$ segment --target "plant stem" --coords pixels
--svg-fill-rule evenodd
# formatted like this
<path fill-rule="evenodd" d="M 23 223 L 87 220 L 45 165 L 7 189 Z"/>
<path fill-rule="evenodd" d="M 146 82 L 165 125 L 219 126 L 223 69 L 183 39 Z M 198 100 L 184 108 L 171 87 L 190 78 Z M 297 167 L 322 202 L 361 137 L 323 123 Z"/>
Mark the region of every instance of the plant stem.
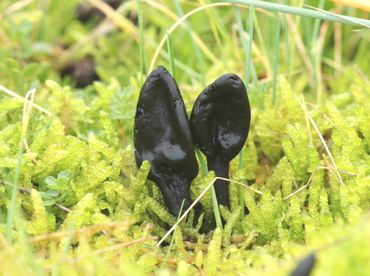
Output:
<path fill-rule="evenodd" d="M 145 76 L 147 73 L 148 63 L 146 54 L 145 49 L 145 39 L 144 34 L 143 15 L 143 11 L 141 6 L 141 2 L 140 0 L 136 0 L 136 4 L 138 13 L 138 21 L 140 33 L 140 41 L 139 45 L 140 57 L 140 65 L 141 71 Z"/>
<path fill-rule="evenodd" d="M 211 189 L 212 195 L 212 202 L 213 210 L 217 227 L 218 227 L 221 229 L 223 229 L 222 221 L 218 203 L 217 197 L 214 185 Z M 208 169 L 203 157 L 199 149 L 197 148 L 195 148 L 195 150 L 200 162 L 201 167 L 200 165 L 202 171 L 204 175 L 207 175 L 208 173 Z M 216 180 L 215 184 L 217 182 Z"/>
<path fill-rule="evenodd" d="M 317 19 L 326 20 L 346 24 L 355 25 L 363 27 L 370 28 L 370 20 L 363 19 L 349 16 L 345 16 L 337 14 L 330 13 L 328 12 L 296 7 L 281 4 L 273 3 L 267 1 L 251 0 L 225 0 L 222 2 L 240 4 L 244 5 L 253 6 L 256 8 L 260 8 L 272 11 L 278 12 L 287 13 L 300 16 L 309 17 Z"/>
<path fill-rule="evenodd" d="M 8 208 L 7 223 L 7 234 L 6 236 L 8 241 L 11 243 L 13 239 L 13 229 L 14 219 L 17 213 L 16 210 L 17 210 L 17 206 L 16 201 L 18 193 L 18 184 L 20 175 L 24 145 L 24 141 L 25 133 L 22 133 L 21 140 L 19 146 L 17 162 L 15 173 L 14 181 L 11 200 Z"/>
<path fill-rule="evenodd" d="M 280 31 L 280 23 L 279 12 L 276 16 L 276 22 L 275 41 L 274 58 L 274 62 L 273 81 L 273 87 L 272 100 L 272 104 L 274 105 L 276 101 L 276 97 L 277 81 L 277 76 L 279 57 L 279 51 Z"/>
<path fill-rule="evenodd" d="M 211 190 L 212 194 L 212 203 L 215 219 L 217 228 L 223 229 L 222 219 L 221 216 L 218 203 L 217 197 L 215 189 L 215 186 L 212 186 Z"/>
<path fill-rule="evenodd" d="M 168 36 L 167 40 L 167 44 L 168 56 L 170 68 L 170 72 L 175 79 L 176 79 L 175 61 L 173 46 L 172 37 L 171 39 L 171 35 L 168 31 L 167 33 L 167 37 Z"/>
<path fill-rule="evenodd" d="M 230 207 L 229 197 L 229 193 L 228 186 L 229 188 L 229 183 L 228 181 L 217 179 L 214 185 L 217 198 L 219 204 L 229 207 Z M 211 170 L 215 171 L 216 176 L 218 177 L 229 178 L 229 173 L 228 175 L 229 167 L 229 163 L 227 160 L 226 162 L 220 158 L 216 157 L 217 158 L 213 159 L 208 158 L 207 163 L 208 161 L 208 169 Z"/>

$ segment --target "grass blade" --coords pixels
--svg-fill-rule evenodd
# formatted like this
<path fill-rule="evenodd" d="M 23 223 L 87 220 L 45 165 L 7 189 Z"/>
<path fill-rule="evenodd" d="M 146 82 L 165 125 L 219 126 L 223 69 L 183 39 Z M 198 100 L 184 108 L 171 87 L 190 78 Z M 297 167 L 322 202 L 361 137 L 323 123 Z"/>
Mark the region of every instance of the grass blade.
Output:
<path fill-rule="evenodd" d="M 197 156 L 199 160 L 201 170 L 203 173 L 203 175 L 207 175 L 208 174 L 208 170 L 207 165 L 199 149 L 197 148 L 195 148 L 195 151 Z"/>
<path fill-rule="evenodd" d="M 147 62 L 147 58 L 145 48 L 144 30 L 143 15 L 143 11 L 141 6 L 141 2 L 140 0 L 136 0 L 137 11 L 138 15 L 138 20 L 140 36 L 139 44 L 140 60 L 140 68 L 143 75 L 146 75 L 148 66 Z"/>
<path fill-rule="evenodd" d="M 169 62 L 170 68 L 170 72 L 175 79 L 176 79 L 175 61 L 174 55 L 173 46 L 171 35 L 168 31 L 167 33 L 167 49 Z"/>
<path fill-rule="evenodd" d="M 273 85 L 272 100 L 272 104 L 274 105 L 276 101 L 276 97 L 277 79 L 278 66 L 279 58 L 279 51 L 280 33 L 281 25 L 279 16 L 279 12 L 276 16 L 276 24 L 275 39 L 274 58 L 274 62 L 273 81 Z"/>
<path fill-rule="evenodd" d="M 216 195 L 214 186 L 212 186 L 212 203 L 215 219 L 217 227 L 220 227 L 220 229 L 223 229 L 222 221 L 218 203 Z M 202 155 L 199 150 L 199 149 L 196 148 L 195 150 L 199 160 L 201 169 L 202 170 L 204 175 L 208 175 L 208 171 L 206 163 Z"/>
<path fill-rule="evenodd" d="M 289 28 L 288 27 L 287 17 L 285 14 L 284 18 L 284 22 L 283 27 L 285 43 L 286 57 L 286 75 L 289 82 L 291 79 L 291 72 L 292 56 L 291 54 L 292 50 L 290 46 Z"/>
<path fill-rule="evenodd" d="M 175 235 L 177 228 L 178 227 L 175 227 L 173 235 L 171 239 L 171 241 L 167 252 L 165 256 L 164 261 L 162 264 L 162 269 L 166 263 L 172 250 L 175 239 Z M 180 217 L 182 213 L 183 208 L 185 200 L 186 199 L 183 199 L 178 216 L 176 222 L 178 226 L 180 218 Z"/>
<path fill-rule="evenodd" d="M 196 42 L 195 41 L 193 37 L 194 32 L 193 31 L 191 27 L 185 19 L 184 24 L 185 26 L 187 31 L 196 57 L 199 62 L 199 66 L 201 70 L 201 72 L 204 72 L 206 67 L 205 66 L 204 58 L 202 54 L 201 53 L 200 48 Z M 173 1 L 175 5 L 176 11 L 180 17 L 184 15 L 183 9 L 182 9 L 181 5 L 178 0 L 173 0 Z M 200 82 L 201 80 L 203 86 L 205 85 L 204 81 L 204 74 L 201 74 L 201 77 Z"/>
<path fill-rule="evenodd" d="M 214 215 L 215 216 L 216 226 L 221 229 L 223 229 L 222 221 L 220 212 L 217 198 L 214 186 L 212 186 L 212 203 Z"/>
<path fill-rule="evenodd" d="M 191 11 L 180 18 L 169 28 L 168 32 L 171 33 L 189 17 L 197 13 L 207 9 L 216 7 L 225 6 L 230 6 L 233 4 L 229 3 L 215 3 L 211 4 L 199 7 Z M 162 48 L 166 42 L 167 38 L 167 33 L 161 40 L 158 46 L 157 47 L 150 64 L 149 71 L 152 71 L 159 56 Z"/>
<path fill-rule="evenodd" d="M 321 73 L 319 69 L 321 61 L 321 59 L 319 55 L 320 54 L 317 45 L 316 40 L 317 40 L 320 27 L 321 20 L 320 19 L 316 19 L 314 23 L 310 44 L 311 49 L 310 53 L 311 61 L 314 67 L 314 82 L 317 102 L 319 102 L 321 98 L 321 91 L 320 87 L 321 85 L 319 82 L 320 76 L 317 75 Z M 326 0 L 320 0 L 319 5 L 319 9 L 322 9 L 324 5 L 325 1 Z"/>
<path fill-rule="evenodd" d="M 188 31 L 191 36 L 191 38 L 194 42 L 198 48 L 198 49 L 202 51 L 204 55 L 205 56 L 211 61 L 216 63 L 218 59 L 206 45 L 196 32 L 194 32 L 191 28 L 191 27 L 185 19 L 184 21 L 184 26 L 183 24 L 184 29 Z M 176 21 L 181 17 L 185 14 L 184 13 L 180 4 L 178 0 L 172 0 L 175 4 L 175 6 L 178 16 L 174 13 L 167 7 L 158 2 L 156 2 L 152 0 L 142 0 L 153 8 L 158 9 L 160 12 L 165 14 L 172 19 Z"/>
<path fill-rule="evenodd" d="M 103 13 L 117 25 L 122 31 L 126 33 L 136 41 L 138 42 L 139 40 L 137 27 L 129 20 L 121 15 L 106 3 L 101 0 L 88 0 L 89 3 L 98 9 Z"/>
<path fill-rule="evenodd" d="M 255 68 L 254 67 L 252 60 L 252 49 L 254 33 L 253 34 L 254 28 L 254 23 L 253 25 L 254 19 L 254 7 L 250 6 L 249 10 L 248 23 L 248 27 L 249 39 L 248 44 L 247 61 L 248 63 L 246 75 L 246 85 L 247 89 L 250 81 L 250 77 L 251 71 L 252 69 L 253 78 L 253 82 L 256 84 L 258 80 Z"/>
<path fill-rule="evenodd" d="M 249 37 L 248 42 L 246 39 L 244 35 L 244 29 L 240 13 L 240 8 L 238 7 L 234 7 L 234 12 L 237 22 L 239 35 L 245 55 L 246 59 L 245 60 L 245 82 L 247 90 L 248 88 L 249 81 L 250 79 L 250 70 L 252 69 L 254 73 L 254 76 L 256 76 L 255 70 L 251 59 L 251 53 L 253 37 L 253 22 L 253 18 L 251 18 L 251 12 L 249 13 L 249 24 L 251 20 L 252 19 L 252 26 L 250 23 L 249 26 Z"/>
<path fill-rule="evenodd" d="M 25 145 L 25 142 L 27 131 L 30 115 L 32 108 L 32 104 L 27 103 L 29 102 L 33 103 L 34 97 L 37 89 L 33 89 L 28 91 L 25 97 L 25 102 L 23 110 L 22 123 L 21 138 L 19 143 L 19 147 L 17 157 L 17 163 L 15 172 L 14 181 L 10 203 L 8 207 L 7 221 L 6 230 L 6 236 L 9 242 L 13 242 L 13 230 L 14 220 L 17 214 L 17 206 L 16 202 L 18 194 L 18 184 L 20 177 L 22 162 L 23 153 Z"/>
<path fill-rule="evenodd" d="M 205 4 L 203 0 L 198 0 L 198 1 L 204 9 L 210 25 L 213 35 L 215 39 L 216 43 L 221 50 L 222 46 L 222 43 L 218 28 L 217 27 L 215 22 L 217 22 L 218 21 L 214 19 L 214 14 L 211 13 L 206 7 L 207 7 L 206 2 Z"/>
<path fill-rule="evenodd" d="M 253 19 L 253 23 L 255 28 L 256 35 L 256 39 L 258 42 L 260 46 L 261 50 L 260 56 L 263 61 L 266 73 L 265 71 L 265 73 L 267 78 L 271 78 L 272 74 L 271 63 L 270 59 L 268 57 L 269 55 L 267 50 L 266 45 L 264 38 L 263 32 L 262 32 L 258 17 L 259 16 L 255 16 Z"/>
<path fill-rule="evenodd" d="M 248 5 L 248 6 L 252 5 L 256 8 L 260 8 L 272 11 L 297 15 L 307 17 L 335 22 L 346 24 L 356 25 L 362 27 L 370 28 L 370 20 L 369 20 L 347 16 L 337 15 L 333 13 L 324 13 L 321 11 L 316 11 L 305 8 L 300 8 L 281 4 L 273 3 L 265 1 L 253 0 L 225 0 L 224 2 L 244 5 Z"/>

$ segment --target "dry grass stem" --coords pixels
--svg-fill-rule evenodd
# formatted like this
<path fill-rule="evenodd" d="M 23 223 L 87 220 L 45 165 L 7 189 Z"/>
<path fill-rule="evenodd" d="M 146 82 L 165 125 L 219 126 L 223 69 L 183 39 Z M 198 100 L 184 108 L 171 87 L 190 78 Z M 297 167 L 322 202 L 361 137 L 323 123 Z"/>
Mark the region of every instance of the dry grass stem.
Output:
<path fill-rule="evenodd" d="M 339 5 L 342 5 L 359 9 L 365 11 L 370 12 L 370 1 L 366 0 L 332 0 L 330 1 L 334 2 Z"/>
<path fill-rule="evenodd" d="M 352 176 L 357 176 L 356 174 L 343 170 L 337 169 L 333 167 L 321 166 L 320 165 L 316 167 L 311 174 L 309 179 L 306 184 L 300 187 L 300 188 L 282 199 L 286 200 L 292 197 L 309 186 L 311 184 L 313 175 L 318 169 L 330 170 L 334 170 Z"/>
<path fill-rule="evenodd" d="M 115 10 L 106 3 L 101 0 L 88 0 L 89 3 L 98 9 L 103 13 L 116 25 L 123 31 L 133 38 L 136 42 L 139 42 L 139 38 L 138 31 L 137 27 L 129 20 L 126 18 L 122 16 Z"/>
<path fill-rule="evenodd" d="M 128 228 L 130 224 L 127 222 L 108 222 L 110 223 L 105 223 L 93 225 L 88 227 L 84 227 L 73 231 L 63 231 L 55 232 L 34 237 L 30 239 L 30 243 L 35 244 L 42 242 L 53 240 L 60 240 L 67 237 L 71 235 L 73 239 L 74 238 L 78 238 L 80 236 L 92 235 L 99 232 L 106 231 L 111 231 L 117 228 L 123 229 L 127 229 Z"/>
<path fill-rule="evenodd" d="M 157 47 L 150 64 L 149 71 L 148 69 L 149 72 L 153 71 L 156 62 L 159 56 L 159 54 L 164 45 L 165 44 L 168 37 L 168 34 L 171 34 L 175 29 L 189 17 L 193 15 L 194 14 L 207 9 L 222 6 L 232 6 L 232 4 L 230 3 L 215 3 L 211 4 L 208 4 L 197 8 L 191 11 L 178 19 L 169 29 L 167 33 L 167 34 L 165 34 Z M 88 0 L 91 1 L 97 1 L 95 0 Z"/>
<path fill-rule="evenodd" d="M 239 185 L 252 191 L 258 194 L 263 195 L 263 192 L 262 192 L 247 185 L 241 182 L 236 181 L 231 179 L 220 177 L 215 177 L 218 179 L 228 181 L 235 184 Z"/>
<path fill-rule="evenodd" d="M 317 170 L 318 168 L 317 166 L 312 172 L 306 184 L 302 186 L 298 189 L 292 193 L 287 196 L 283 198 L 283 200 L 287 200 L 292 197 L 299 193 L 299 192 L 303 190 L 310 185 L 311 182 L 314 174 Z"/>
<path fill-rule="evenodd" d="M 335 169 L 337 177 L 341 184 L 343 184 L 343 181 L 336 164 L 334 159 L 325 140 L 322 135 L 317 125 L 308 111 L 309 110 L 305 110 L 305 108 L 301 102 L 301 107 L 304 112 L 309 119 L 317 134 L 324 147 L 324 148 L 328 155 L 332 164 Z"/>
<path fill-rule="evenodd" d="M 322 166 L 317 167 L 321 169 L 332 170 L 336 170 L 342 173 L 352 176 L 357 176 L 357 174 L 349 172 L 344 170 L 338 169 L 336 169 L 332 167 Z"/>
<path fill-rule="evenodd" d="M 367 29 L 369 29 L 370 27 L 367 25 L 353 18 L 348 17 L 328 11 L 315 7 L 307 5 L 303 5 L 306 7 L 319 12 L 325 15 L 329 15 L 337 18 L 352 24 L 357 25 L 358 25 Z"/>
<path fill-rule="evenodd" d="M 342 68 L 342 29 L 341 24 L 337 23 L 335 23 L 334 26 L 334 57 L 335 65 L 339 67 L 336 69 L 341 70 Z M 340 71 L 335 71 L 335 76 L 338 77 L 339 77 Z"/>
<path fill-rule="evenodd" d="M 54 206 L 62 210 L 67 212 L 71 212 L 71 209 L 68 208 L 64 206 L 59 204 L 55 204 Z M 30 189 L 23 187 L 18 187 L 18 189 L 20 192 L 29 194 L 31 193 L 31 189 Z M 11 183 L 7 181 L 2 181 L 3 184 L 8 186 L 12 187 L 15 186 Z"/>
<path fill-rule="evenodd" d="M 227 178 L 219 177 L 215 177 L 199 195 L 189 207 L 177 221 L 167 232 L 162 238 L 162 239 L 155 245 L 160 246 L 165 240 L 176 228 L 184 219 L 199 201 L 211 187 L 212 187 L 216 180 L 223 180 L 240 185 L 254 192 L 259 194 L 263 194 L 262 192 L 252 188 L 248 186 L 243 183 L 233 180 Z"/>
<path fill-rule="evenodd" d="M 10 15 L 15 12 L 22 9 L 23 8 L 27 6 L 33 2 L 35 1 L 33 0 L 21 0 L 14 3 L 6 9 L 4 13 L 1 15 L 0 16 L 0 21 L 5 17 Z"/>
<path fill-rule="evenodd" d="M 194 201 L 189 207 L 177 221 L 167 232 L 162 238 L 162 239 L 155 245 L 159 247 L 166 239 L 176 228 L 181 222 L 188 214 L 194 207 L 205 194 L 213 185 L 217 179 L 217 177 L 213 179 L 201 193 Z"/>
<path fill-rule="evenodd" d="M 1 85 L 0 86 L 0 91 L 4 92 L 4 93 L 8 94 L 8 95 L 20 100 L 25 103 L 27 103 L 36 109 L 44 113 L 49 116 L 53 116 L 53 114 L 49 111 L 42 107 L 32 102 L 26 98 L 21 96 L 7 88 Z"/>
<path fill-rule="evenodd" d="M 291 15 L 286 15 L 288 26 L 290 30 L 293 35 L 294 41 L 299 53 L 308 71 L 309 75 L 308 81 L 312 89 L 314 86 L 314 80 L 313 82 L 314 76 L 314 70 L 313 65 L 309 59 L 309 55 L 307 51 L 301 36 L 293 19 Z"/>

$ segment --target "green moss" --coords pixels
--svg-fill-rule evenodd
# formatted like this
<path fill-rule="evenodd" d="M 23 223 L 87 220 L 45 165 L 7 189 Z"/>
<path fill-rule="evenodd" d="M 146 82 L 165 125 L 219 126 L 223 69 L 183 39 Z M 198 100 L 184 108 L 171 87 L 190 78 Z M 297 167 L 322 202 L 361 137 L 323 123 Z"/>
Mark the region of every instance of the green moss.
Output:
<path fill-rule="evenodd" d="M 223 271 L 239 271 L 250 269 L 263 271 L 263 263 L 275 263 L 278 258 L 290 256 L 283 252 L 293 250 L 303 243 L 309 244 L 317 238 L 317 232 L 335 225 L 353 225 L 369 207 L 370 193 L 368 163 L 367 133 L 362 118 L 347 120 L 346 105 L 360 106 L 356 115 L 366 117 L 364 103 L 351 100 L 339 108 L 328 102 L 321 114 L 311 111 L 320 129 L 331 134 L 325 138 L 338 167 L 346 172 L 339 171 L 342 181 L 328 160 L 320 158 L 322 143 L 314 133 L 310 139 L 305 122 L 298 115 L 298 101 L 293 93 L 288 91 L 286 101 L 266 113 L 254 110 L 254 120 L 250 138 L 244 149 L 244 167 L 240 168 L 234 160 L 231 166 L 231 176 L 242 182 L 261 179 L 251 187 L 262 191 L 262 195 L 235 184 L 230 184 L 232 211 L 221 209 L 226 224 L 224 230 L 217 230 L 203 241 L 189 220 L 176 231 L 173 252 L 165 265 L 166 269 L 171 269 L 170 263 L 176 262 L 177 273 L 195 273 L 196 269 L 183 260 L 190 258 L 198 269 L 203 269 L 210 275 Z M 72 105 L 54 106 L 59 116 L 52 118 L 37 115 L 32 117 L 27 139 L 28 147 L 24 154 L 21 175 L 21 187 L 32 188 L 31 195 L 19 193 L 18 204 L 24 208 L 23 219 L 27 224 L 26 231 L 31 237 L 55 231 L 125 220 L 133 225 L 124 237 L 127 242 L 142 237 L 144 229 L 150 228 L 151 235 L 163 236 L 168 228 L 176 222 L 166 209 L 156 184 L 146 180 L 150 165 L 145 161 L 137 171 L 133 157 L 133 146 L 119 143 L 120 135 L 110 109 L 98 113 L 95 129 L 101 130 L 83 134 L 85 125 L 89 118 L 80 119 L 90 112 L 83 100 L 75 100 L 69 89 L 61 87 L 53 82 L 47 82 L 47 87 L 53 91 L 47 100 L 51 102 L 59 102 L 63 98 Z M 140 246 L 130 247 L 121 251 L 120 260 L 128 265 L 121 271 L 139 271 L 133 264 L 140 261 L 143 274 L 157 269 L 168 248 L 156 249 L 157 255 L 149 254 L 144 247 L 154 248 L 154 242 L 146 242 Z M 19 123 L 9 124 L 0 133 L 2 166 L 1 175 L 5 183 L 11 183 L 20 133 Z M 109 237 L 101 238 L 80 241 L 78 248 L 89 245 L 85 250 L 89 256 L 96 248 L 104 248 L 111 243 Z M 196 177 L 192 186 L 193 199 L 213 180 L 214 175 L 210 173 Z M 203 224 L 213 225 L 214 220 L 211 196 L 208 192 L 201 200 L 205 213 Z M 1 186 L 0 209 L 6 212 L 8 186 Z M 278 123 L 280 127 L 268 130 L 272 122 L 265 117 L 270 112 L 279 114 Z M 266 163 L 260 163 L 260 154 L 267 155 L 272 162 L 267 172 L 262 170 Z M 88 264 L 104 270 L 106 265 L 115 260 L 108 256 L 100 265 Z M 279 144 L 278 151 L 265 149 L 266 142 Z M 279 89 L 291 91 L 288 84 L 282 80 Z M 188 250 L 191 243 L 198 240 L 194 253 Z M 68 121 L 63 121 L 65 109 L 70 109 Z M 210 238 L 208 251 L 200 250 Z M 69 213 L 58 208 L 58 204 L 70 209 Z M 317 271 L 325 271 L 326 266 L 320 264 Z M 293 194 L 297 189 L 306 184 L 307 188 Z M 247 238 L 256 237 L 254 246 Z M 265 134 L 278 131 L 279 136 Z M 7 108 L 4 112 L 19 112 Z M 244 214 L 244 206 L 239 204 L 244 204 L 249 212 Z M 68 255 L 74 256 L 73 250 L 68 250 Z M 15 233 L 23 230 L 16 228 Z"/>
<path fill-rule="evenodd" d="M 322 66 L 324 90 L 322 102 L 315 104 L 309 75 L 298 57 L 291 60 L 292 74 L 278 79 L 275 106 L 271 102 L 271 73 L 269 35 L 264 37 L 271 24 L 265 24 L 266 14 L 256 15 L 252 56 L 256 74 L 262 79 L 248 85 L 248 94 L 252 107 L 252 121 L 248 139 L 240 155 L 231 162 L 230 177 L 249 186 L 250 189 L 230 181 L 231 209 L 219 208 L 225 222 L 223 230 L 215 227 L 211 193 L 207 192 L 200 200 L 204 211 L 198 225 L 193 224 L 193 213 L 178 226 L 174 234 L 174 246 L 170 248 L 171 234 L 159 248 L 156 244 L 177 221 L 167 210 L 157 185 L 147 179 L 151 164 L 145 161 L 138 170 L 134 157 L 133 122 L 137 100 L 144 77 L 139 71 L 139 51 L 134 38 L 121 30 L 95 37 L 96 46 L 89 40 L 75 52 L 61 49 L 61 44 L 69 47 L 97 34 L 91 29 L 94 22 L 84 25 L 72 19 L 74 7 L 81 1 L 50 1 L 46 4 L 33 3 L 0 20 L 0 83 L 22 95 L 31 88 L 37 88 L 35 102 L 54 114 L 50 117 L 34 107 L 31 113 L 20 170 L 17 210 L 13 229 L 14 243 L 10 244 L 5 238 L 7 216 L 21 138 L 23 101 L 0 94 L 0 262 L 2 270 L 10 275 L 43 274 L 75 275 L 79 274 L 178 275 L 215 274 L 287 275 L 301 259 L 313 252 L 318 258 L 312 275 L 363 275 L 370 270 L 370 226 L 369 222 L 370 196 L 370 113 L 368 70 L 368 45 L 360 39 L 363 34 L 343 27 L 343 52 L 355 53 L 343 56 L 343 64 L 357 62 L 357 66 L 342 67 L 336 78 L 327 57 L 333 52 L 331 26 L 327 37 L 329 52 Z M 200 91 L 217 76 L 227 70 L 243 75 L 244 65 L 240 61 L 244 54 L 235 40 L 233 15 L 225 8 L 213 10 L 212 14 L 201 13 L 189 19 L 185 32 L 179 30 L 172 34 L 177 79 L 189 112 Z M 83 89 L 73 88 L 67 79 L 61 79 L 57 70 L 67 51 L 73 58 L 89 54 L 94 57 L 101 80 Z M 163 10 L 159 13 L 143 2 L 143 9 L 151 9 L 144 21 L 146 44 L 144 48 L 150 58 L 161 37 L 173 22 Z M 191 26 L 219 60 L 209 60 L 206 56 L 201 66 L 186 38 Z M 193 200 L 214 180 L 214 173 L 202 168 L 190 187 Z M 306 111 L 312 116 L 334 160 L 334 164 L 307 116 Z M 309 37 L 312 24 L 305 19 L 300 23 Z M 279 75 L 287 61 L 283 50 L 280 56 Z M 230 39 L 223 46 L 224 28 L 230 28 Z M 134 6 L 129 0 L 121 13 L 126 15 Z M 8 7 L 13 1 L 0 1 L 0 8 Z M 210 24 L 221 19 L 225 22 L 225 26 Z M 306 101 L 307 111 L 302 109 L 302 95 Z M 212 45 L 214 38 L 213 33 L 222 44 Z M 194 7 L 182 2 L 189 10 Z M 203 24 L 209 17 L 211 23 Z M 167 64 L 162 58 L 158 63 Z"/>

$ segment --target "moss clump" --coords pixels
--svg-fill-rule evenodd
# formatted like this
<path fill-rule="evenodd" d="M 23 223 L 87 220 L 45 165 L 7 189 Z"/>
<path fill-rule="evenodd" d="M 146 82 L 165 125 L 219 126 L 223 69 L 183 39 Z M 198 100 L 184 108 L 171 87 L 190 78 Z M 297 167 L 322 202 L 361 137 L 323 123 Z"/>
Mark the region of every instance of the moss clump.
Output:
<path fill-rule="evenodd" d="M 77 21 L 74 10 L 83 0 L 26 1 L 0 0 L 0 269 L 10 275 L 84 275 L 213 274 L 288 275 L 301 260 L 312 254 L 317 258 L 312 275 L 363 275 L 370 271 L 370 165 L 370 116 L 369 85 L 370 59 L 369 42 L 364 28 L 259 9 L 224 5 L 205 9 L 204 5 L 212 1 L 125 1 L 116 14 L 109 12 L 107 20 L 96 17 L 85 23 Z M 206 85 L 227 72 L 237 73 L 245 81 L 252 110 L 251 130 L 241 154 L 230 162 L 230 209 L 219 208 L 224 224 L 217 229 L 211 191 L 200 199 L 204 212 L 198 225 L 193 225 L 191 212 L 188 220 L 182 222 L 159 248 L 156 244 L 176 221 L 167 210 L 156 184 L 146 179 L 151 165 L 145 161 L 139 170 L 135 163 L 132 137 L 135 110 L 139 92 L 152 61 L 154 66 L 162 64 L 173 69 L 189 114 L 196 98 Z M 76 88 L 77 80 L 63 76 L 63 67 L 86 58 L 94 61 L 96 73 L 101 80 L 81 89 Z M 214 179 L 214 173 L 207 173 L 203 155 L 197 155 L 200 173 L 191 186 L 191 196 L 194 200 Z M 361 11 L 365 4 L 346 9 L 330 1 L 304 0 L 305 4 L 316 7 L 322 1 L 324 10 L 341 11 L 360 18 L 368 15 Z M 156 60 L 152 60 L 159 43 L 180 16 L 199 8 L 198 12 L 186 18 L 171 34 Z M 37 89 L 35 103 L 44 108 L 33 107 L 28 120 L 23 115 L 24 102 L 20 98 L 33 88 Z M 17 195 L 11 202 L 15 181 L 18 186 Z M 301 1 L 286 0 L 283 4 L 294 5 Z M 321 11 L 310 11 L 321 17 Z M 19 94 L 14 96 L 5 87 Z M 97 4 L 103 1 L 84 1 Z"/>
<path fill-rule="evenodd" d="M 248 271 L 258 273 L 271 272 L 274 267 L 281 266 L 279 271 L 282 275 L 294 266 L 294 256 L 303 256 L 313 250 L 317 250 L 318 262 L 315 272 L 339 271 L 335 255 L 346 247 L 345 253 L 339 255 L 352 261 L 343 263 L 340 271 L 352 271 L 352 265 L 367 266 L 366 249 L 368 231 L 361 230 L 370 227 L 363 217 L 368 212 L 370 199 L 370 163 L 368 131 L 365 126 L 367 102 L 362 100 L 360 86 L 352 86 L 349 92 L 357 96 L 338 107 L 337 94 L 328 99 L 326 104 L 306 111 L 301 107 L 301 98 L 294 94 L 285 80 L 281 80 L 279 87 L 280 101 L 276 106 L 269 105 L 269 97 L 264 99 L 265 111 L 253 110 L 253 121 L 248 142 L 243 149 L 241 168 L 237 159 L 231 163 L 231 178 L 248 182 L 251 187 L 260 191 L 262 195 L 230 183 L 231 211 L 223 208 L 221 213 L 226 223 L 223 230 L 217 229 L 203 236 L 193 226 L 190 219 L 176 231 L 173 247 L 155 247 L 155 237 L 161 238 L 175 221 L 164 206 L 159 190 L 154 183 L 146 180 L 150 165 L 145 161 L 139 171 L 134 162 L 131 136 L 131 116 L 117 119 L 117 105 L 99 94 L 102 84 L 96 83 L 91 95 L 92 105 L 80 98 L 75 98 L 68 88 L 48 80 L 41 90 L 49 92 L 47 99 L 56 116 L 49 117 L 33 111 L 27 133 L 27 149 L 23 152 L 20 179 L 21 192 L 17 197 L 18 214 L 13 231 L 18 240 L 11 248 L 2 237 L 1 243 L 8 249 L 0 251 L 0 260 L 7 267 L 14 250 L 20 250 L 16 260 L 22 265 L 14 269 L 31 269 L 35 272 L 53 263 L 51 269 L 63 272 L 93 269 L 114 273 L 135 271 L 135 274 L 175 270 L 179 273 L 196 273 L 203 269 L 207 274 Z M 7 210 L 20 138 L 20 124 L 11 119 L 2 123 L 0 159 L 2 184 L 0 192 L 1 232 L 5 235 Z M 214 218 L 210 192 L 200 199 L 205 211 L 203 225 L 213 225 Z M 211 182 L 214 176 L 200 173 L 192 185 L 193 199 Z M 312 116 L 336 163 L 336 169 L 315 130 L 307 121 L 308 111 Z M 1 110 L 9 118 L 18 118 L 20 105 Z M 73 235 L 82 227 L 87 233 L 97 225 L 102 225 L 104 231 L 86 235 Z M 31 265 L 27 259 L 31 251 L 18 249 L 37 247 L 36 263 Z M 123 232 L 109 224 L 124 221 L 131 226 Z M 40 235 L 50 235 L 45 244 L 36 242 Z M 67 231 L 58 238 L 51 238 L 59 231 Z M 138 87 L 133 86 L 123 91 L 136 91 Z M 354 115 L 348 112 L 348 106 L 357 111 Z M 30 240 L 20 238 L 25 234 L 30 236 Z M 133 110 L 124 110 L 128 114 L 133 114 Z M 132 101 L 137 93 L 131 93 Z M 110 97 L 116 97 L 115 93 L 110 93 Z M 356 247 L 361 243 L 362 250 Z M 77 258 L 74 264 L 71 258 Z"/>

